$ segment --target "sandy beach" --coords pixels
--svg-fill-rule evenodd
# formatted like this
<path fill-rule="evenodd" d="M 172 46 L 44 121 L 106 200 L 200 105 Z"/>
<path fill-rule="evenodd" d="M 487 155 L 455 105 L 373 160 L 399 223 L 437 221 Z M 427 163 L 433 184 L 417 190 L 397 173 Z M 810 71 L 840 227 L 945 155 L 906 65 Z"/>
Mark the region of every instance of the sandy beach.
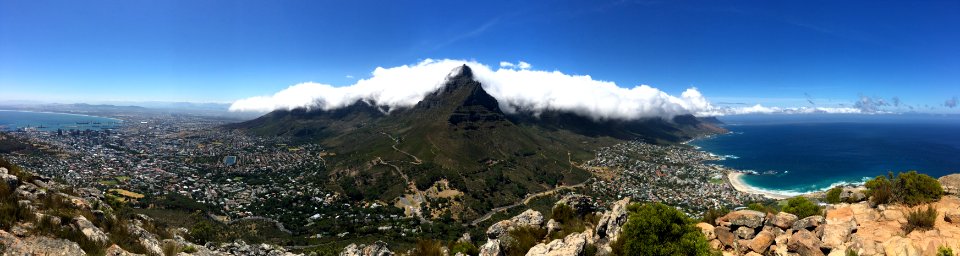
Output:
<path fill-rule="evenodd" d="M 739 172 L 732 171 L 728 173 L 728 179 L 733 187 L 737 190 L 743 192 L 753 194 L 759 194 L 765 197 L 773 199 L 783 199 L 792 197 L 792 196 L 774 193 L 767 191 L 763 191 L 752 187 L 744 183 L 741 177 L 746 174 Z"/>

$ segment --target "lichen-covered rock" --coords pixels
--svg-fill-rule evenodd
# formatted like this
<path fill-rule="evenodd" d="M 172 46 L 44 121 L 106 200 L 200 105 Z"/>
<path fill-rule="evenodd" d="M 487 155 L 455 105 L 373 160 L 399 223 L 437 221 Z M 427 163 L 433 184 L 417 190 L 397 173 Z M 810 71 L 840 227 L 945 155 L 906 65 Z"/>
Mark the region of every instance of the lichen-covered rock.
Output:
<path fill-rule="evenodd" d="M 768 224 L 778 227 L 782 229 L 787 229 L 791 228 L 798 219 L 796 215 L 784 212 L 779 213 L 771 216 L 768 221 Z"/>
<path fill-rule="evenodd" d="M 701 222 L 696 224 L 697 227 L 700 228 L 701 232 L 704 234 L 708 241 L 716 238 L 716 234 L 714 232 L 715 227 L 709 224 L 704 222 Z"/>
<path fill-rule="evenodd" d="M 526 256 L 573 256 L 580 255 L 582 252 L 586 243 L 586 235 L 582 233 L 575 233 L 569 235 L 563 239 L 556 239 L 547 244 L 541 243 L 530 249 L 526 254 Z"/>
<path fill-rule="evenodd" d="M 767 250 L 774 241 L 775 236 L 771 232 L 767 231 L 761 231 L 753 238 L 749 245 L 750 249 L 758 253 L 763 253 L 767 251 Z"/>
<path fill-rule="evenodd" d="M 761 212 L 752 210 L 741 210 L 731 212 L 721 218 L 723 222 L 729 222 L 733 226 L 746 226 L 752 228 L 756 228 L 761 226 L 764 224 L 765 214 Z"/>
<path fill-rule="evenodd" d="M 755 229 L 745 226 L 741 226 L 734 231 L 734 232 L 739 238 L 748 240 L 754 238 L 755 234 Z"/>
<path fill-rule="evenodd" d="M 796 221 L 792 227 L 792 229 L 797 230 L 805 229 L 812 230 L 821 225 L 825 223 L 825 218 L 819 215 L 810 216 Z"/>
<path fill-rule="evenodd" d="M 730 231 L 729 227 L 718 226 L 720 227 L 715 227 L 714 231 L 718 239 L 723 245 L 731 247 L 736 247 L 736 235 Z"/>
<path fill-rule="evenodd" d="M 488 239 L 487 243 L 484 244 L 480 249 L 479 256 L 502 256 L 503 254 L 501 249 L 501 245 L 500 240 L 496 239 Z M 345 256 L 342 253 L 341 256 Z"/>
<path fill-rule="evenodd" d="M 132 236 L 136 237 L 139 244 L 146 249 L 148 255 L 164 255 L 163 250 L 161 246 L 159 241 L 155 235 L 147 231 L 140 226 L 130 224 L 132 225 L 127 225 L 127 229 Z"/>
<path fill-rule="evenodd" d="M 82 233 L 88 240 L 96 242 L 105 244 L 109 242 L 109 238 L 103 231 L 88 220 L 83 216 L 78 216 L 72 219 L 72 224 L 74 228 Z"/>
<path fill-rule="evenodd" d="M 119 247 L 118 245 L 114 244 L 106 249 L 105 254 L 105 256 L 139 256 L 143 254 L 137 254 L 131 253 Z"/>
<path fill-rule="evenodd" d="M 797 252 L 801 255 L 816 256 L 824 256 L 823 252 L 820 249 L 822 244 L 815 234 L 805 229 L 800 229 L 790 237 L 788 244 L 789 251 Z"/>
<path fill-rule="evenodd" d="M 0 244 L 4 248 L 3 255 L 36 255 L 59 256 L 63 256 L 86 255 L 77 243 L 68 240 L 62 239 L 51 238 L 43 236 L 32 236 L 21 239 L 0 229 Z"/>
<path fill-rule="evenodd" d="M 485 233 L 488 239 L 498 239 L 502 236 L 506 234 L 513 225 L 513 222 L 510 220 L 502 220 L 495 223 L 488 228 Z"/>
<path fill-rule="evenodd" d="M 896 236 L 892 237 L 883 243 L 883 248 L 885 255 L 890 256 L 919 256 L 920 252 L 912 245 L 910 239 L 902 237 Z"/>
<path fill-rule="evenodd" d="M 960 173 L 955 173 L 957 174 L 952 174 L 943 176 L 938 179 L 943 189 L 946 193 L 951 194 L 960 195 Z"/>
<path fill-rule="evenodd" d="M 628 217 L 627 207 L 630 202 L 630 198 L 628 197 L 614 203 L 610 210 L 605 212 L 601 217 L 596 228 L 596 235 L 601 239 L 615 240 L 618 236 L 620 234 L 621 226 L 627 221 Z"/>
<path fill-rule="evenodd" d="M 519 227 L 540 227 L 543 223 L 544 218 L 542 214 L 538 211 L 533 210 L 529 209 L 518 215 L 511 218 L 512 223 Z"/>

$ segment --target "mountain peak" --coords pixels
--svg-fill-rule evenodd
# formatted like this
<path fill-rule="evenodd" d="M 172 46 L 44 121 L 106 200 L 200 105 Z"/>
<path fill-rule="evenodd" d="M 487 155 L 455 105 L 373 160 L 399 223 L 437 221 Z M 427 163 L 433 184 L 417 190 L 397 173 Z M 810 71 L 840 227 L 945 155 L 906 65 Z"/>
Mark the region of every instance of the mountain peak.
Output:
<path fill-rule="evenodd" d="M 451 80 L 462 79 L 466 79 L 473 80 L 473 75 L 472 70 L 468 65 L 464 64 L 463 65 L 458 67 L 454 68 L 448 76 L 448 79 Z"/>

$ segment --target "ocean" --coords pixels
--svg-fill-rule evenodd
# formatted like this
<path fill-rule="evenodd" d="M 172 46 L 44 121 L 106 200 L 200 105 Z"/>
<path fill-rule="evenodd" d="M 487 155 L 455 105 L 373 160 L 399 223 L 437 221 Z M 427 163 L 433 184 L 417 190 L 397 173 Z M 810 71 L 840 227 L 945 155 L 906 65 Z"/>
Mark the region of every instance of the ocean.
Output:
<path fill-rule="evenodd" d="M 9 131 L 24 129 L 34 129 L 48 131 L 56 131 L 57 129 L 70 130 L 96 130 L 116 128 L 122 121 L 118 119 L 74 114 L 40 112 L 18 111 L 0 110 L 0 130 Z"/>
<path fill-rule="evenodd" d="M 950 173 L 960 173 L 960 116 L 908 115 L 751 115 L 719 118 L 732 133 L 694 141 L 690 144 L 717 155 L 727 156 L 725 160 L 715 162 L 736 169 L 754 171 L 760 175 L 743 175 L 743 182 L 757 189 L 787 195 L 794 195 L 827 189 L 840 184 L 858 184 L 870 178 L 888 173 L 915 170 L 937 178 Z"/>

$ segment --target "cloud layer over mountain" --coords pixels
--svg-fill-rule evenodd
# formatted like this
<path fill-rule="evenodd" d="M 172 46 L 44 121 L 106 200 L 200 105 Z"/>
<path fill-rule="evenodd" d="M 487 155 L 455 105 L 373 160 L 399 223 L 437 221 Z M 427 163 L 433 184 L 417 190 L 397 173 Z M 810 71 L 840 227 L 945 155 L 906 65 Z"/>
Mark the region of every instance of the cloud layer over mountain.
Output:
<path fill-rule="evenodd" d="M 236 101 L 230 106 L 230 111 L 255 111 L 264 112 L 280 109 L 307 108 L 328 110 L 343 107 L 360 100 L 375 104 L 390 110 L 413 106 L 427 95 L 441 87 L 450 71 L 463 64 L 470 66 L 476 78 L 493 97 L 497 98 L 505 112 L 510 113 L 520 111 L 536 113 L 552 110 L 570 111 L 597 119 L 609 119 L 628 120 L 653 117 L 670 117 L 682 114 L 708 114 L 715 108 L 694 88 L 687 89 L 679 97 L 670 95 L 658 89 L 645 85 L 623 88 L 612 82 L 596 80 L 587 75 L 570 75 L 557 71 L 534 70 L 530 64 L 521 61 L 517 63 L 501 62 L 498 69 L 473 61 L 428 59 L 416 64 L 387 68 L 377 67 L 371 77 L 359 81 L 353 85 L 337 87 L 331 85 L 309 82 L 295 85 L 269 96 L 258 96 Z"/>

